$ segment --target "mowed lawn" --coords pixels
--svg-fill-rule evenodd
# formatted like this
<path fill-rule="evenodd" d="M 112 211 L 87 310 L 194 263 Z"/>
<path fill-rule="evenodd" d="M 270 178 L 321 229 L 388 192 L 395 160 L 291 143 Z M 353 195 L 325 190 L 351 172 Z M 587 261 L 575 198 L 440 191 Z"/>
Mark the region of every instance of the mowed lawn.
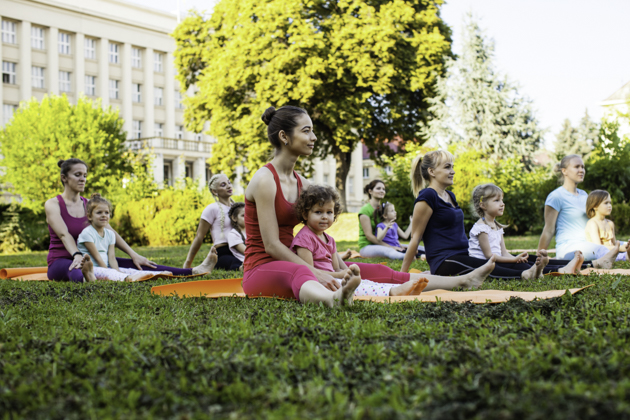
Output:
<path fill-rule="evenodd" d="M 525 302 L 518 299 L 496 305 L 409 302 L 398 304 L 356 302 L 352 307 L 334 309 L 270 299 L 183 299 L 150 295 L 150 287 L 167 281 L 126 284 L 103 282 L 88 284 L 0 281 L 0 418 L 63 418 L 71 419 L 132 418 L 389 418 L 424 418 L 428 419 L 493 418 L 507 419 L 630 418 L 630 277 L 608 275 L 583 277 L 549 277 L 536 281 L 485 281 L 483 289 L 528 290 L 564 289 L 596 284 L 579 294 L 546 301 Z M 188 249 L 183 247 L 141 248 L 137 251 L 162 264 L 181 265 Z M 45 252 L 0 257 L 0 267 L 45 265 Z M 215 271 L 208 278 L 240 277 L 238 272 Z M 512 248 L 535 248 L 537 237 L 513 242 L 529 244 Z M 426 263 L 416 261 L 415 268 L 426 269 Z M 341 242 L 340 250 L 357 243 Z M 389 262 L 389 267 L 400 268 L 400 262 Z M 617 263 L 617 268 L 630 268 L 627 263 Z"/>

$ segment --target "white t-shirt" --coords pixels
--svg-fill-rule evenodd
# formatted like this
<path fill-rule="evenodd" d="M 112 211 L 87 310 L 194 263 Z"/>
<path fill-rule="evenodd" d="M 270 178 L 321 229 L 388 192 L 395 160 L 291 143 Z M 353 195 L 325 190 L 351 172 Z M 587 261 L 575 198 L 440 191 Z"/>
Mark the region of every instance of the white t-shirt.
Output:
<path fill-rule="evenodd" d="M 492 253 L 498 256 L 502 256 L 501 244 L 501 240 L 504 234 L 504 230 L 501 228 L 497 230 L 494 230 L 489 226 L 484 223 L 476 223 L 470 231 L 469 248 L 469 256 L 481 259 L 487 259 L 482 250 L 479 243 L 478 235 L 482 233 L 486 233 L 488 237 L 489 242 Z"/>
<path fill-rule="evenodd" d="M 228 215 L 228 213 L 231 207 L 216 202 L 207 206 L 203 211 L 200 217 L 211 225 L 211 231 L 212 241 L 214 245 L 225 243 L 227 243 L 227 235 L 232 229 L 231 221 Z M 223 230 L 221 227 L 221 216 L 220 211 L 222 210 L 224 214 L 223 223 Z"/>
<path fill-rule="evenodd" d="M 241 235 L 237 229 L 233 228 L 227 235 L 227 239 L 228 245 L 232 254 L 236 257 L 243 263 L 245 258 L 244 254 L 239 252 L 235 247 L 240 244 L 244 243 L 243 238 L 247 236 L 243 230 L 243 237 Z"/>
<path fill-rule="evenodd" d="M 116 240 L 114 232 L 106 228 L 104 230 L 104 237 L 100 236 L 94 227 L 90 225 L 82 231 L 78 238 L 78 249 L 84 254 L 89 254 L 89 252 L 83 243 L 90 242 L 94 244 L 102 260 L 106 263 L 106 267 L 102 268 L 110 267 L 108 257 L 108 250 L 110 245 L 115 244 Z M 95 266 L 99 266 L 97 262 L 90 253 L 90 257 Z"/>

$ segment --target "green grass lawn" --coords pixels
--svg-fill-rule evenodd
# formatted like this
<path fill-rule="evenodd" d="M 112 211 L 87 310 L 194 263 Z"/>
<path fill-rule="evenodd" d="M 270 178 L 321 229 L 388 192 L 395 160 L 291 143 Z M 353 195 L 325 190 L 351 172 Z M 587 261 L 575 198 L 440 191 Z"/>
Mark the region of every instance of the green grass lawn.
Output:
<path fill-rule="evenodd" d="M 356 303 L 350 308 L 333 309 L 270 299 L 184 299 L 152 296 L 149 289 L 166 281 L 131 284 L 104 282 L 92 284 L 0 281 L 0 418 L 60 418 L 68 419 L 135 418 L 331 418 L 521 419 L 630 418 L 630 278 L 610 275 L 598 277 L 550 277 L 537 281 L 487 281 L 482 288 L 512 290 L 562 289 L 596 284 L 580 294 L 546 301 L 525 302 L 517 299 L 497 305 L 410 302 L 398 304 Z M 140 248 L 141 253 L 162 264 L 181 265 L 188 247 Z M 45 265 L 45 252 L 0 257 L 0 267 Z M 239 276 L 233 272 L 213 272 L 210 278 Z M 425 269 L 427 264 L 416 261 L 415 267 Z M 389 262 L 390 267 L 399 268 L 401 262 Z"/>

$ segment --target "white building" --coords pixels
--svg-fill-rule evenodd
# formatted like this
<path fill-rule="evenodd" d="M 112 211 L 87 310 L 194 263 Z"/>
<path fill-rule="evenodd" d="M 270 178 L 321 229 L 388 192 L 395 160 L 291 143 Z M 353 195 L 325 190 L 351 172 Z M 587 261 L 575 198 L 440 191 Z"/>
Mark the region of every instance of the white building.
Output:
<path fill-rule="evenodd" d="M 184 129 L 182 100 L 173 64 L 174 41 L 169 35 L 177 25 L 177 17 L 171 14 L 116 0 L 0 0 L 2 75 L 0 121 L 4 125 L 11 119 L 20 102 L 34 97 L 41 100 L 45 94 L 66 94 L 73 104 L 82 95 L 92 98 L 101 98 L 104 107 L 111 106 L 119 111 L 130 140 L 129 144 L 132 149 L 151 147 L 154 153 L 154 176 L 157 183 L 172 184 L 174 179 L 192 177 L 205 184 L 208 172 L 206 161 L 210 156 L 212 139 L 207 135 L 188 132 Z"/>

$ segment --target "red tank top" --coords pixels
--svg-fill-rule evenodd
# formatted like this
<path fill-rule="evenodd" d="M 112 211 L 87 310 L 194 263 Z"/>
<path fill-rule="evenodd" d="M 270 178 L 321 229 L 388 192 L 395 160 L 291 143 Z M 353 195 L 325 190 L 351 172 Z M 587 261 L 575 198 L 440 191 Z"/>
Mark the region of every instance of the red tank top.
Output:
<path fill-rule="evenodd" d="M 269 262 L 276 260 L 265 252 L 265 248 L 260 231 L 260 225 L 257 212 L 256 203 L 248 201 L 245 197 L 245 211 L 246 245 L 244 265 L 244 271 L 250 270 L 257 266 Z M 293 239 L 293 232 L 294 228 L 299 222 L 294 210 L 294 204 L 287 201 L 284 197 L 277 172 L 271 163 L 264 165 L 272 172 L 277 189 L 274 202 L 277 222 L 279 230 L 279 240 L 289 249 Z M 298 196 L 301 191 L 302 187 L 301 179 L 295 171 L 293 173 L 297 180 Z"/>

